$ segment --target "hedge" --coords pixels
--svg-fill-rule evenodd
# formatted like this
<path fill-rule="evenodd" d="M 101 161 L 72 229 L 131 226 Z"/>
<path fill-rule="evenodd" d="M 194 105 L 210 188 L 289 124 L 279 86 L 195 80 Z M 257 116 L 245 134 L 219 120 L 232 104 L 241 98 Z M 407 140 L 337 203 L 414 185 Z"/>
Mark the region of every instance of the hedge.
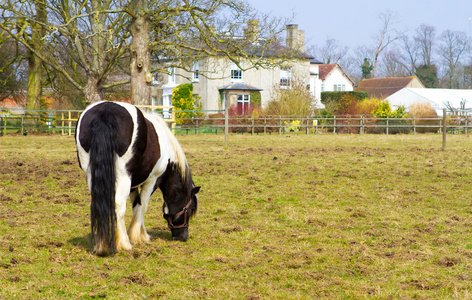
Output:
<path fill-rule="evenodd" d="M 368 98 L 368 96 L 367 92 L 357 91 L 339 91 L 335 92 L 322 92 L 321 95 L 321 103 L 326 104 L 332 101 L 337 103 L 338 102 L 339 102 L 342 97 L 346 95 L 350 95 L 356 97 L 358 101 L 360 101 L 366 98 Z"/>

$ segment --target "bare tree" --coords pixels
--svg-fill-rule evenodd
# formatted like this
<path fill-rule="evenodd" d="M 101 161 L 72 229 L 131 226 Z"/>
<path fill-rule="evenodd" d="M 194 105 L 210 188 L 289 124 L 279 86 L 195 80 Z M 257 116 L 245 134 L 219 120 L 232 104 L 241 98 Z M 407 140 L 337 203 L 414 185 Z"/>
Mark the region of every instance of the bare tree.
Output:
<path fill-rule="evenodd" d="M 372 64 L 373 67 L 372 72 L 372 77 L 375 78 L 377 69 L 378 62 L 381 54 L 387 47 L 401 36 L 396 30 L 392 28 L 395 20 L 395 16 L 392 11 L 386 11 L 379 14 L 379 18 L 382 22 L 382 26 L 379 32 L 375 38 L 377 44 L 374 53 Z"/>
<path fill-rule="evenodd" d="M 127 52 L 127 46 L 129 35 L 128 31 L 124 30 L 128 21 L 124 8 L 126 3 L 112 0 L 99 1 L 95 0 L 86 1 L 74 0 L 27 1 L 5 0 L 1 5 L 4 15 L 5 22 L 0 25 L 27 48 L 35 56 L 50 68 L 66 77 L 69 82 L 84 94 L 87 102 L 92 103 L 103 99 L 103 92 L 107 88 L 123 82 L 107 82 L 108 75 L 117 70 L 117 65 Z M 44 43 L 40 49 L 29 42 L 25 37 L 25 33 L 38 34 L 37 39 Z M 36 15 L 36 8 L 43 4 L 47 19 L 43 20 Z M 62 48 L 68 55 L 71 61 L 64 61 L 56 52 Z"/>
<path fill-rule="evenodd" d="M 22 58 L 24 55 L 24 48 L 13 39 L 8 36 L 4 31 L 0 31 L 0 101 L 11 96 L 15 96 L 19 90 L 24 89 L 25 79 L 24 73 L 22 70 Z"/>
<path fill-rule="evenodd" d="M 325 42 L 323 46 L 321 47 L 314 46 L 310 48 L 310 54 L 315 55 L 318 57 L 326 64 L 338 63 L 345 58 L 349 51 L 349 47 L 341 45 L 338 40 L 328 37 Z"/>
<path fill-rule="evenodd" d="M 356 67 L 352 69 L 351 74 L 354 78 L 358 78 L 359 82 L 362 78 L 371 77 L 371 68 L 374 56 L 374 52 L 373 48 L 362 45 L 364 46 L 359 46 L 354 50 L 354 54 L 350 61 L 355 61 L 354 66 Z M 366 72 L 366 66 L 369 70 L 369 72 Z M 368 77 L 366 73 L 370 74 Z"/>
<path fill-rule="evenodd" d="M 382 72 L 385 77 L 401 77 L 408 76 L 409 72 L 404 63 L 405 59 L 401 54 L 398 49 L 394 49 L 392 50 L 386 51 L 381 60 L 383 68 L 383 72 Z"/>
<path fill-rule="evenodd" d="M 401 42 L 401 48 L 403 51 L 399 50 L 399 52 L 403 54 L 400 57 L 403 66 L 407 71 L 407 75 L 411 76 L 415 74 L 418 63 L 419 55 L 419 43 L 415 39 L 411 40 L 407 35 L 403 35 L 400 40 Z"/>
<path fill-rule="evenodd" d="M 83 93 L 87 104 L 103 100 L 104 90 L 127 83 L 132 82 L 133 102 L 140 103 L 148 99 L 150 66 L 149 57 L 152 52 L 159 58 L 185 68 L 199 55 L 223 55 L 237 62 L 239 57 L 249 57 L 253 62 L 252 67 L 266 67 L 272 63 L 265 55 L 277 35 L 273 28 L 283 29 L 279 22 L 263 22 L 261 27 L 265 30 L 256 34 L 264 37 L 261 47 L 251 47 L 253 41 L 230 39 L 241 27 L 242 22 L 254 17 L 254 13 L 238 0 L 223 1 L 219 0 L 134 0 L 130 2 L 122 0 L 28 0 L 3 0 L 0 4 L 3 21 L 0 26 L 9 34 L 25 45 L 30 52 L 58 74 L 62 74 L 72 85 Z M 39 38 L 44 44 L 40 51 L 25 38 L 25 33 L 31 35 L 36 28 L 41 28 Z M 47 20 L 39 20 L 35 11 L 37 3 L 44 4 Z M 59 48 L 67 52 L 68 60 L 56 54 Z M 122 66 L 127 62 L 131 64 L 131 78 L 129 67 L 126 71 Z M 111 79 L 110 75 L 122 73 L 123 77 Z"/>
<path fill-rule="evenodd" d="M 445 83 L 448 88 L 459 88 L 458 68 L 461 63 L 461 60 L 466 52 L 468 48 L 468 41 L 467 34 L 463 32 L 447 30 L 441 34 L 440 39 L 439 54 L 444 62 L 445 74 Z"/>
<path fill-rule="evenodd" d="M 418 45 L 420 55 L 422 59 L 422 64 L 427 66 L 432 65 L 432 61 L 433 47 L 435 43 L 436 31 L 435 27 L 425 24 L 421 24 L 419 28 L 416 29 L 416 36 L 413 38 Z"/>

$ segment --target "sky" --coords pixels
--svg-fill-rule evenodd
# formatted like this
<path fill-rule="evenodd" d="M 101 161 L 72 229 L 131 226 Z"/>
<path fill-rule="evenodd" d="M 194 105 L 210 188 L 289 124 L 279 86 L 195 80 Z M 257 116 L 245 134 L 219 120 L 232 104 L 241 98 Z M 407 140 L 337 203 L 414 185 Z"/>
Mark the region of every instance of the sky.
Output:
<path fill-rule="evenodd" d="M 289 17 L 294 14 L 291 24 L 298 24 L 298 28 L 305 31 L 305 38 L 307 46 L 312 45 L 322 46 L 328 38 L 335 39 L 342 45 L 352 49 L 362 45 L 370 46 L 374 44 L 374 37 L 380 30 L 382 23 L 379 18 L 379 14 L 388 10 L 396 14 L 396 22 L 394 26 L 399 30 L 409 32 L 410 37 L 414 35 L 414 30 L 422 24 L 434 26 L 438 35 L 445 30 L 462 31 L 470 36 L 472 27 L 472 0 L 388 0 L 369 0 L 365 1 L 339 0 L 335 1 L 299 0 L 249 0 L 250 5 L 260 12 L 276 17 Z"/>

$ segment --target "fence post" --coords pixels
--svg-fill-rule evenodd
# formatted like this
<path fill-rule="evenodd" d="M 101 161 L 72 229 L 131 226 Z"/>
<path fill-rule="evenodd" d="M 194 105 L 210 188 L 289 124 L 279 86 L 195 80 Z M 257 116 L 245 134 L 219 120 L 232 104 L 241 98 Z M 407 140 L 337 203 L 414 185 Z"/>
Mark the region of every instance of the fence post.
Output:
<path fill-rule="evenodd" d="M 198 135 L 199 123 L 199 118 L 197 117 L 195 118 L 196 120 L 195 134 Z"/>
<path fill-rule="evenodd" d="M 282 133 L 282 118 L 279 114 L 279 135 L 283 134 Z"/>
<path fill-rule="evenodd" d="M 447 129 L 446 122 L 446 108 L 443 108 L 443 125 L 442 123 L 443 127 L 443 140 L 442 147 L 444 151 L 446 147 L 446 133 Z"/>
<path fill-rule="evenodd" d="M 64 135 L 64 114 L 62 111 L 61 116 L 61 134 Z"/>
<path fill-rule="evenodd" d="M 416 118 L 417 117 L 413 116 L 413 125 L 414 133 L 416 136 Z"/>
<path fill-rule="evenodd" d="M 266 135 L 266 131 L 267 121 L 267 116 L 264 116 L 264 135 Z"/>
<path fill-rule="evenodd" d="M 333 132 L 335 135 L 336 131 L 336 115 L 334 115 L 333 117 L 334 119 L 334 123 Z"/>
<path fill-rule="evenodd" d="M 68 111 L 68 122 L 69 132 L 69 136 L 71 136 L 71 130 L 72 132 L 71 125 L 72 127 L 71 116 L 71 111 Z"/>
<path fill-rule="evenodd" d="M 389 133 L 389 118 L 387 115 L 386 128 L 386 135 L 390 134 Z"/>
<path fill-rule="evenodd" d="M 308 136 L 309 132 L 309 116 L 307 116 L 306 121 L 306 133 Z"/>
<path fill-rule="evenodd" d="M 252 126 L 251 131 L 251 135 L 254 135 L 254 127 L 255 123 L 254 116 L 253 114 L 251 118 Z"/>
<path fill-rule="evenodd" d="M 365 131 L 364 126 L 364 115 L 361 115 L 361 119 L 360 120 L 361 124 L 361 128 L 360 133 L 363 134 L 364 134 L 364 129 Z"/>
<path fill-rule="evenodd" d="M 228 143 L 229 125 L 229 110 L 228 112 L 229 104 L 229 97 L 225 96 L 227 97 L 224 97 L 225 105 L 225 150 L 228 150 Z"/>

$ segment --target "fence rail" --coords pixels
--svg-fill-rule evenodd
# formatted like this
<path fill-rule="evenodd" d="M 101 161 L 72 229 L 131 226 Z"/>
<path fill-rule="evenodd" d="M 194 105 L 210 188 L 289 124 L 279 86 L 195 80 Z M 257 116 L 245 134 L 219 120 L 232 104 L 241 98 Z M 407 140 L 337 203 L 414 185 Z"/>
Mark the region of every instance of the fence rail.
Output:
<path fill-rule="evenodd" d="M 282 134 L 287 132 L 318 133 L 343 133 L 354 134 L 381 133 L 385 134 L 402 133 L 440 132 L 443 128 L 443 123 L 446 119 L 446 132 L 451 133 L 461 133 L 468 134 L 472 129 L 472 119 L 471 115 L 450 114 L 445 118 L 438 116 L 425 116 L 404 118 L 363 116 L 271 116 L 267 115 L 229 116 L 228 128 L 229 132 L 238 133 L 263 134 Z M 77 120 L 82 111 L 78 110 L 23 110 L 19 111 L 0 109 L 0 135 L 16 133 L 38 132 L 47 133 L 59 133 L 65 135 L 70 135 L 74 133 Z M 156 111 L 162 114 L 171 125 L 172 130 L 176 133 L 190 134 L 223 132 L 225 128 L 225 117 L 221 111 L 202 111 L 194 112 L 194 117 L 180 118 L 171 107 L 147 106 L 142 109 L 150 111 Z"/>

